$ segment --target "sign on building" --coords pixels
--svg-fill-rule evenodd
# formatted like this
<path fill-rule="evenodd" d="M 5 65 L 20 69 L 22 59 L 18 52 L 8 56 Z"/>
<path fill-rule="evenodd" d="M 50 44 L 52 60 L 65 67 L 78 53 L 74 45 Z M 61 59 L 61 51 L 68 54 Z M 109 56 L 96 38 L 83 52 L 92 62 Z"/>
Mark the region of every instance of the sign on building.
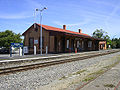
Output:
<path fill-rule="evenodd" d="M 12 48 L 15 47 L 19 48 L 19 55 L 22 56 L 23 54 L 22 50 L 23 44 L 24 43 L 11 43 L 10 50 L 10 57 L 12 57 Z"/>
<path fill-rule="evenodd" d="M 23 43 L 11 43 L 11 46 L 14 47 L 23 47 Z"/>
<path fill-rule="evenodd" d="M 23 47 L 24 53 L 28 53 L 28 46 L 25 46 Z"/>
<path fill-rule="evenodd" d="M 34 40 L 34 44 L 38 44 L 38 40 Z"/>

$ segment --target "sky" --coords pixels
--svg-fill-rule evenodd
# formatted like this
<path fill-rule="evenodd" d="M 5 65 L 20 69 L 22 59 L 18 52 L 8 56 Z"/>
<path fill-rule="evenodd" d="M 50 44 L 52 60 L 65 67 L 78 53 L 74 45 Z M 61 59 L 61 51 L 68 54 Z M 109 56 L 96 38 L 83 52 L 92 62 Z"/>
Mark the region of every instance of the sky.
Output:
<path fill-rule="evenodd" d="M 11 30 L 16 33 L 21 33 L 21 34 L 31 26 L 34 22 L 39 23 L 40 23 L 40 12 L 36 12 L 36 17 L 34 14 L 36 8 L 43 9 L 41 8 L 47 7 L 47 10 L 44 10 L 42 13 L 42 24 L 60 28 L 62 28 L 63 25 L 66 25 L 67 29 L 73 31 L 78 32 L 78 29 L 82 29 L 82 32 L 91 35 L 97 29 L 102 29 L 107 32 L 108 32 L 108 35 L 112 38 L 120 38 L 120 0 L 0 0 L 0 31 Z"/>

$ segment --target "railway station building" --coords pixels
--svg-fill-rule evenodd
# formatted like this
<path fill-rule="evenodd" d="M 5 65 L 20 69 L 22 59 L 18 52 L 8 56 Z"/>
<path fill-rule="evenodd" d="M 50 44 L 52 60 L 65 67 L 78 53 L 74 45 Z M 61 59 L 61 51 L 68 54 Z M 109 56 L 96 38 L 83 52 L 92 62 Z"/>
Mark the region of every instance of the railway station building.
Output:
<path fill-rule="evenodd" d="M 75 52 L 77 49 L 77 52 L 86 51 L 93 51 L 101 49 L 106 49 L 106 41 L 104 40 L 102 40 L 94 38 L 87 34 L 82 33 L 82 30 L 80 29 L 78 29 L 78 32 L 70 31 L 71 30 L 66 30 L 66 25 L 63 25 L 63 28 L 58 28 L 46 25 L 42 25 L 42 50 L 44 54 L 46 52 L 46 48 L 47 46 L 48 53 L 60 53 Z M 24 46 L 27 46 L 28 48 L 28 53 L 30 54 L 34 53 L 34 46 L 36 46 L 37 53 L 40 53 L 40 32 L 41 34 L 40 29 L 41 25 L 36 23 L 35 23 L 27 29 L 22 35 L 24 36 Z"/>

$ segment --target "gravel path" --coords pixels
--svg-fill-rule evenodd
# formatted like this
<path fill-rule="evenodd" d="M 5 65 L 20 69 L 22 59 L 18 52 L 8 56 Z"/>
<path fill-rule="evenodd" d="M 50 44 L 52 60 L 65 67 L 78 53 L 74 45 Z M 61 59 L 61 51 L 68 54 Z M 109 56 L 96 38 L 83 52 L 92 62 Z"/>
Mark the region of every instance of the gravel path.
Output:
<path fill-rule="evenodd" d="M 120 80 L 120 63 L 114 67 L 110 70 L 99 77 L 87 85 L 81 89 L 79 90 L 114 90 L 115 86 L 117 86 L 117 85 Z M 120 88 L 118 89 L 116 90 L 120 90 Z"/>
<path fill-rule="evenodd" d="M 120 90 L 120 80 L 119 82 L 115 88 L 114 90 Z"/>
<path fill-rule="evenodd" d="M 58 65 L 46 67 L 44 68 L 34 69 L 36 70 L 30 70 L 22 72 L 16 72 L 18 73 L 8 75 L 0 76 L 0 90 L 35 90 L 37 87 L 49 84 L 50 83 L 55 80 L 72 73 L 77 71 L 94 64 L 97 63 L 102 60 L 105 60 L 114 56 L 120 54 L 120 52 L 116 53 L 108 55 L 92 58 L 84 60 L 72 62 Z"/>

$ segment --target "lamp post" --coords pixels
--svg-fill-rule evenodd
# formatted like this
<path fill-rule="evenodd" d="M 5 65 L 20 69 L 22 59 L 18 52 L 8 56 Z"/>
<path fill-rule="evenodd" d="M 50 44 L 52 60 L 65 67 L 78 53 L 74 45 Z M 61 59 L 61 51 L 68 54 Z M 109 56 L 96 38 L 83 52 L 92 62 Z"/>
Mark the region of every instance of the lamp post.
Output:
<path fill-rule="evenodd" d="M 43 9 L 36 9 L 36 11 L 40 11 L 40 26 L 41 24 L 40 33 L 40 52 L 42 56 L 42 11 L 48 8 L 44 7 Z"/>

